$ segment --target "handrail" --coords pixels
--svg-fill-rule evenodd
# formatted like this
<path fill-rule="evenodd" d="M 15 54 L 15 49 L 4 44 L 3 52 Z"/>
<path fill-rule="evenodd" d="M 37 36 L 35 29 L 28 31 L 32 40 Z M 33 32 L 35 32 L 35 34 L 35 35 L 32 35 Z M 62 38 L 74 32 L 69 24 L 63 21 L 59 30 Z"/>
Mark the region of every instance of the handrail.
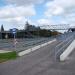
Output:
<path fill-rule="evenodd" d="M 59 58 L 57 59 L 59 59 L 60 55 L 70 44 L 73 40 L 75 35 L 74 33 L 69 37 L 67 37 L 69 38 L 65 40 L 59 44 L 55 47 L 55 59 Z"/>
<path fill-rule="evenodd" d="M 64 52 L 64 51 L 70 44 L 73 40 L 73 39 L 69 41 L 68 42 L 68 43 L 60 48 L 59 51 L 56 52 L 56 58 L 60 59 L 59 58 L 59 56 L 62 55 L 60 54 Z"/>
<path fill-rule="evenodd" d="M 72 37 L 73 39 L 73 36 L 71 36 L 71 37 L 65 40 L 56 46 L 56 49 L 62 48 L 60 47 L 62 46 L 68 42 Z"/>

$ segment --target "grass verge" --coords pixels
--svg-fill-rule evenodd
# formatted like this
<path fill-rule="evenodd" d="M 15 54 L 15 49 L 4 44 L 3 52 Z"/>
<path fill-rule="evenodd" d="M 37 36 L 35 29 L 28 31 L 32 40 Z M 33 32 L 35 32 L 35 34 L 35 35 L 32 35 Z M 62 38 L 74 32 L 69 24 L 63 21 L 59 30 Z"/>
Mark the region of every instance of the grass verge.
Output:
<path fill-rule="evenodd" d="M 0 53 L 0 63 L 11 59 L 16 59 L 17 55 L 18 54 L 14 51 L 12 52 L 4 53 Z"/>

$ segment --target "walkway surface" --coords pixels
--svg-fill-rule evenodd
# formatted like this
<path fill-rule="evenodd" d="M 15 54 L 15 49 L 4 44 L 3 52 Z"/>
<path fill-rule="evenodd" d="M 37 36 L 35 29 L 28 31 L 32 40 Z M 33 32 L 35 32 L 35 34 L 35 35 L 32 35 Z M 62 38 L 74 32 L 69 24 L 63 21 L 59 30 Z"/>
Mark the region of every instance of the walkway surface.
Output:
<path fill-rule="evenodd" d="M 58 45 L 59 42 L 53 42 L 53 43 L 37 50 L 33 52 L 32 52 L 29 54 L 22 57 L 18 58 L 15 60 L 8 61 L 0 64 L 0 75 L 75 75 L 75 51 L 71 53 L 71 54 L 66 61 L 62 62 L 55 61 L 54 56 L 54 48 L 57 44 Z"/>

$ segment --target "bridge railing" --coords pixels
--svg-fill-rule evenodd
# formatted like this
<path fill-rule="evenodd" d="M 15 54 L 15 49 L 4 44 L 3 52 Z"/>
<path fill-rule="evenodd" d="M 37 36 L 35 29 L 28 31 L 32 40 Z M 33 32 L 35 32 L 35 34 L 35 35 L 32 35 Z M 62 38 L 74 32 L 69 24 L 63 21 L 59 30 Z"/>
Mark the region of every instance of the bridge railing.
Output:
<path fill-rule="evenodd" d="M 75 37 L 75 33 L 70 33 L 68 38 L 68 36 L 67 35 L 67 39 L 62 42 L 55 47 L 55 59 L 58 60 L 60 59 L 60 56 L 64 51 L 71 43 L 74 39 Z"/>

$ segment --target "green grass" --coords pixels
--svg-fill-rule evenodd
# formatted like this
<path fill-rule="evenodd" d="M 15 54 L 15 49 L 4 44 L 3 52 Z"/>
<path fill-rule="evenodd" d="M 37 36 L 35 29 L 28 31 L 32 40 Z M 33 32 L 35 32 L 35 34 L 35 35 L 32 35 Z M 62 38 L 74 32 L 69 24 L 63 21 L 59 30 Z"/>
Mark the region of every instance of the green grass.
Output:
<path fill-rule="evenodd" d="M 16 59 L 17 55 L 18 54 L 14 51 L 12 52 L 4 53 L 0 53 L 0 63 L 11 59 Z"/>

